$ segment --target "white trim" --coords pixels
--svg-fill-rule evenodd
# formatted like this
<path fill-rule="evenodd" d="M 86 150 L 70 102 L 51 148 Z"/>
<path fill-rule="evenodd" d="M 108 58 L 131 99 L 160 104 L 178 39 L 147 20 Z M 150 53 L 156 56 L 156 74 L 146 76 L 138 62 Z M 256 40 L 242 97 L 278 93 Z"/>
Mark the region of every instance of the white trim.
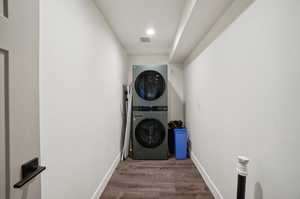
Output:
<path fill-rule="evenodd" d="M 212 180 L 209 176 L 208 174 L 197 158 L 193 152 L 191 152 L 191 158 L 195 165 L 198 170 L 202 176 L 205 182 L 212 193 L 215 199 L 224 199 L 224 198 L 219 190 Z"/>
<path fill-rule="evenodd" d="M 103 192 L 111 177 L 113 173 L 118 165 L 120 161 L 120 153 L 119 153 L 114 160 L 112 164 L 102 180 L 98 186 L 91 199 L 99 199 Z"/>
<path fill-rule="evenodd" d="M 195 7 L 198 2 L 198 0 L 190 0 L 185 3 L 185 6 L 183 10 L 181 19 L 178 27 L 177 30 L 173 44 L 172 49 L 169 56 L 169 62 L 176 62 L 174 63 L 178 62 L 173 60 L 173 59 L 179 43 L 182 38 L 183 34 L 190 19 Z"/>
<path fill-rule="evenodd" d="M 184 61 L 184 65 L 188 65 L 190 63 L 196 58 L 221 34 L 249 7 L 255 0 L 233 0 L 232 2 L 225 11 L 217 20 L 208 31 L 205 36 L 201 39 L 195 48 L 187 55 L 186 56 Z"/>

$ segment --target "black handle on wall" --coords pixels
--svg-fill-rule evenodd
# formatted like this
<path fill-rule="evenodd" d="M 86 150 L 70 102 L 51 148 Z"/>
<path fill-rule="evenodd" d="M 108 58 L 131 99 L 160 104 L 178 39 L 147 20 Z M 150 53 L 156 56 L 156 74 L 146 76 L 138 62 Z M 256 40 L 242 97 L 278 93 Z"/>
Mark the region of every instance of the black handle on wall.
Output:
<path fill-rule="evenodd" d="M 37 176 L 47 168 L 43 166 L 39 166 L 39 159 L 37 158 L 35 158 L 26 163 L 21 166 L 22 178 L 19 182 L 14 185 L 14 188 L 20 188 L 30 181 L 31 180 Z"/>

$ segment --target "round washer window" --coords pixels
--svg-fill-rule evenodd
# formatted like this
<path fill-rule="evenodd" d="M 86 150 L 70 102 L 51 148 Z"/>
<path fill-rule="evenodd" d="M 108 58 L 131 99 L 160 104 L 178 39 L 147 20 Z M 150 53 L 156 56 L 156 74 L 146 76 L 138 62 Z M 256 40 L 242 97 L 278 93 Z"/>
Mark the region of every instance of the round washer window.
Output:
<path fill-rule="evenodd" d="M 155 119 L 145 119 L 138 124 L 135 130 L 135 136 L 139 144 L 140 144 L 145 147 L 150 148 L 154 148 L 160 145 L 161 145 L 165 138 L 166 133 L 165 130 L 164 125 L 159 121 Z"/>
<path fill-rule="evenodd" d="M 138 75 L 138 76 L 135 82 L 135 89 L 138 95 L 145 100 L 150 101 L 156 100 L 157 99 L 164 93 L 166 85 L 165 86 L 165 81 L 161 74 L 155 71 L 149 70 L 147 71 L 145 71 Z"/>

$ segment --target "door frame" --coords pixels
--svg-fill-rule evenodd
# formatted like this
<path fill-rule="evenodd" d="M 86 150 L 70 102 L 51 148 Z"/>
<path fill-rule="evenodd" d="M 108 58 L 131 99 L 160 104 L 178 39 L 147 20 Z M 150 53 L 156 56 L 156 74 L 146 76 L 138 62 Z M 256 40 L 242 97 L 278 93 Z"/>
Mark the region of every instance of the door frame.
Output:
<path fill-rule="evenodd" d="M 4 58 L 4 70 L 3 68 L 4 74 L 4 123 L 4 138 L 5 136 L 4 145 L 5 164 L 4 162 L 5 168 L 5 194 L 6 198 L 10 198 L 10 154 L 10 128 L 9 115 L 10 117 L 9 110 L 9 51 L 4 49 L 0 48 L 0 53 L 3 54 Z M 4 0 L 4 1 L 8 2 L 5 0 Z"/>

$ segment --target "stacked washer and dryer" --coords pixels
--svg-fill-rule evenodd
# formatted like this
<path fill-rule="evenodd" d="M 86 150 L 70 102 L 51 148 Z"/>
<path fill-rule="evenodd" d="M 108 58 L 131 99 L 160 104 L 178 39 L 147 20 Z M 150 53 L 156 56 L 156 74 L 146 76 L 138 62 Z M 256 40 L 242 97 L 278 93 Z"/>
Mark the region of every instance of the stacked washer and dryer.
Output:
<path fill-rule="evenodd" d="M 133 65 L 133 77 L 134 83 L 132 108 L 133 112 L 132 135 L 133 159 L 152 160 L 168 159 L 168 132 L 167 128 L 168 118 L 168 97 L 167 86 L 168 82 L 167 73 L 167 65 Z"/>

